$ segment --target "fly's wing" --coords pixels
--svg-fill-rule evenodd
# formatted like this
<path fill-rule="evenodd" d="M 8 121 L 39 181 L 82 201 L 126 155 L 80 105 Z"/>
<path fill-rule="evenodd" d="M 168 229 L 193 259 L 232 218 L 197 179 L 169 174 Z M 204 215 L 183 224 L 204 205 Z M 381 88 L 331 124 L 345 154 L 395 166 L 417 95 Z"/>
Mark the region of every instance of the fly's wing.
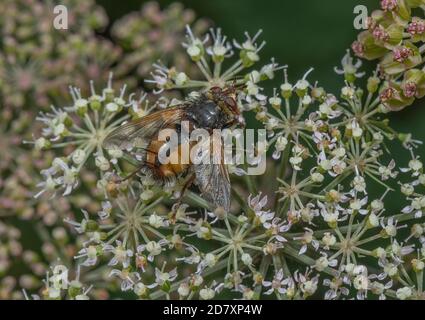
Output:
<path fill-rule="evenodd" d="M 152 138 L 158 134 L 158 131 L 182 120 L 183 112 L 184 112 L 182 107 L 176 107 L 159 111 L 138 119 L 134 120 L 119 127 L 110 133 L 105 139 L 102 146 L 107 149 L 113 149 L 115 148 L 123 150 L 142 149 L 146 148 Z"/>
<path fill-rule="evenodd" d="M 196 182 L 204 198 L 213 204 L 215 208 L 219 207 L 223 207 L 226 211 L 230 211 L 230 193 L 231 186 L 227 167 L 224 163 L 224 151 L 221 136 L 212 135 L 209 143 L 210 145 L 207 152 L 202 157 L 209 157 L 210 163 L 205 163 L 205 161 L 198 164 L 194 164 L 194 169 L 196 178 Z"/>

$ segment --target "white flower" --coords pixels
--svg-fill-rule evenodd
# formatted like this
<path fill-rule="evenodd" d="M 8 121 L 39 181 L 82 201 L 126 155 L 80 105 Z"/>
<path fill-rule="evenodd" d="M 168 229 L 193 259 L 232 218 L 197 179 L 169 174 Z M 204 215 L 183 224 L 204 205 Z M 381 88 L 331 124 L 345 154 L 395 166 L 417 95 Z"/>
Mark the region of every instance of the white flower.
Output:
<path fill-rule="evenodd" d="M 270 97 L 269 102 L 274 108 L 279 109 L 281 105 L 282 101 L 282 99 L 276 96 L 275 96 L 271 98 Z"/>
<path fill-rule="evenodd" d="M 290 157 L 289 161 L 293 168 L 298 171 L 302 170 L 300 166 L 300 163 L 301 165 L 303 159 L 301 158 L 303 157 L 297 156 L 292 156 L 294 157 Z"/>
<path fill-rule="evenodd" d="M 380 211 L 384 208 L 384 204 L 382 200 L 378 199 L 376 199 L 371 202 L 371 208 L 375 211 Z"/>
<path fill-rule="evenodd" d="M 379 263 L 382 268 L 383 265 L 383 271 L 384 271 L 380 276 L 379 274 L 379 278 L 385 278 L 387 275 L 392 278 L 396 276 L 398 273 L 398 268 L 396 264 L 388 262 L 389 261 L 384 260 L 383 261 L 379 261 Z"/>
<path fill-rule="evenodd" d="M 367 222 L 370 227 L 378 227 L 379 225 L 379 218 L 373 213 L 372 213 L 368 216 L 367 220 L 368 218 Z"/>
<path fill-rule="evenodd" d="M 77 165 L 81 164 L 85 160 L 86 154 L 86 152 L 82 149 L 76 149 L 72 154 L 72 158 L 73 162 Z"/>
<path fill-rule="evenodd" d="M 207 266 L 211 268 L 212 267 L 216 264 L 217 260 L 217 259 L 216 255 L 212 254 L 213 253 L 209 253 L 205 255 L 204 261 L 206 265 Z"/>
<path fill-rule="evenodd" d="M 43 190 L 39 192 L 36 196 L 37 197 L 46 191 L 53 191 L 53 187 L 60 186 L 64 189 L 63 195 L 65 196 L 71 193 L 72 190 L 76 188 L 79 182 L 77 176 L 78 170 L 74 167 L 70 168 L 64 160 L 60 158 L 55 158 L 52 163 L 52 167 L 41 171 L 41 174 L 45 177 L 46 181 L 43 183 L 39 183 L 38 186 L 42 186 Z M 56 174 L 62 174 L 61 176 L 53 178 Z"/>
<path fill-rule="evenodd" d="M 181 86 L 185 85 L 188 80 L 188 79 L 187 75 L 183 72 L 179 72 L 176 77 L 175 80 L 175 82 L 177 86 Z"/>
<path fill-rule="evenodd" d="M 305 297 L 307 297 L 313 295 L 316 291 L 318 287 L 318 276 L 316 276 L 311 279 L 307 278 L 308 274 L 304 275 L 300 274 L 296 274 L 298 275 L 295 275 L 295 279 L 299 282 L 299 286 Z"/>
<path fill-rule="evenodd" d="M 334 235 L 328 232 L 326 232 L 322 238 L 322 243 L 323 241 L 324 247 L 325 249 L 329 250 L 329 248 L 336 244 L 337 239 L 336 238 Z"/>
<path fill-rule="evenodd" d="M 35 147 L 37 150 L 41 150 L 50 146 L 50 142 L 46 139 L 43 137 L 39 137 L 41 138 L 36 139 L 34 143 Z"/>
<path fill-rule="evenodd" d="M 275 146 L 275 150 L 272 157 L 276 160 L 280 158 L 281 154 L 285 149 L 288 143 L 288 139 L 287 138 L 283 136 L 279 136 L 276 140 Z"/>
<path fill-rule="evenodd" d="M 162 247 L 168 244 L 168 240 L 162 239 L 157 242 L 155 241 L 149 241 L 147 244 L 138 246 L 137 249 L 137 253 L 139 254 L 146 250 L 148 253 L 148 260 L 152 262 L 154 260 L 155 256 L 157 256 L 163 251 Z"/>
<path fill-rule="evenodd" d="M 408 168 L 401 168 L 400 170 L 403 172 L 410 172 L 411 170 L 413 178 L 414 177 L 417 177 L 421 175 L 423 170 L 423 163 L 417 158 L 416 158 L 409 161 Z"/>
<path fill-rule="evenodd" d="M 286 137 L 282 136 L 281 136 L 277 138 L 275 148 L 279 151 L 283 151 L 286 147 L 288 143 L 288 139 Z"/>
<path fill-rule="evenodd" d="M 120 241 L 116 241 L 116 247 L 115 247 L 111 245 L 105 245 L 104 247 L 104 251 L 107 252 L 112 252 L 114 256 L 113 257 L 109 262 L 108 265 L 110 266 L 114 266 L 118 264 L 118 263 L 122 264 L 122 268 L 127 268 L 130 264 L 130 259 L 133 255 L 132 251 L 123 247 Z"/>
<path fill-rule="evenodd" d="M 267 121 L 266 125 L 265 125 L 267 130 L 271 131 L 277 127 L 279 123 L 279 122 L 276 118 L 272 117 L 270 117 Z"/>
<path fill-rule="evenodd" d="M 181 297 L 185 297 L 189 295 L 190 291 L 190 288 L 188 284 L 186 283 L 182 283 L 177 290 L 177 291 Z"/>
<path fill-rule="evenodd" d="M 409 161 L 409 165 L 408 165 L 411 170 L 416 172 L 422 170 L 423 166 L 422 162 L 416 159 L 414 159 Z"/>
<path fill-rule="evenodd" d="M 79 109 L 87 109 L 88 105 L 88 101 L 85 99 L 84 99 L 81 98 L 76 100 L 74 105 L 78 112 Z"/>
<path fill-rule="evenodd" d="M 276 272 L 272 281 L 263 281 L 262 283 L 265 288 L 270 287 L 270 289 L 263 293 L 266 295 L 271 295 L 275 290 L 279 293 L 281 294 L 285 294 L 287 292 L 287 288 L 284 287 L 292 284 L 292 279 L 288 278 L 284 278 L 283 270 L 281 268 L 280 270 Z"/>
<path fill-rule="evenodd" d="M 117 270 L 119 269 L 112 269 L 109 275 L 110 277 L 112 276 L 116 276 L 120 278 L 121 280 L 121 291 L 125 292 L 126 291 L 133 289 L 134 291 L 134 285 L 140 281 L 140 275 L 136 272 L 131 272 L 130 273 L 128 269 Z"/>
<path fill-rule="evenodd" d="M 142 283 L 143 282 L 139 282 L 134 285 L 134 289 L 133 290 L 135 294 L 139 296 L 143 296 L 147 294 L 148 290 L 147 286 Z"/>
<path fill-rule="evenodd" d="M 364 209 L 360 209 L 367 204 L 368 198 L 366 197 L 362 199 L 354 199 L 350 201 L 350 208 L 349 213 L 358 212 L 363 215 L 366 215 L 368 212 L 368 210 Z"/>
<path fill-rule="evenodd" d="M 146 250 L 153 256 L 158 255 L 162 252 L 162 248 L 160 244 L 154 241 L 149 241 L 146 246 Z"/>
<path fill-rule="evenodd" d="M 401 188 L 401 191 L 404 195 L 409 196 L 413 194 L 414 192 L 414 188 L 411 184 L 405 183 L 406 184 L 402 184 L 400 190 Z"/>
<path fill-rule="evenodd" d="M 282 91 L 282 95 L 285 96 L 287 92 L 288 93 L 291 93 L 293 89 L 293 86 L 289 83 L 285 83 L 280 86 L 280 90 Z"/>
<path fill-rule="evenodd" d="M 425 266 L 425 262 L 422 261 L 417 259 L 413 259 L 411 262 L 412 265 L 414 270 L 416 271 L 414 272 L 422 272 L 424 270 Z"/>
<path fill-rule="evenodd" d="M 313 182 L 318 183 L 322 183 L 324 179 L 324 177 L 321 173 L 315 172 L 311 174 L 311 178 Z"/>
<path fill-rule="evenodd" d="M 342 69 L 337 67 L 334 68 L 335 73 L 339 74 L 340 75 L 346 75 L 346 77 L 354 76 L 356 78 L 360 78 L 364 76 L 365 72 L 358 72 L 359 68 L 362 66 L 362 62 L 359 58 L 354 64 L 354 59 L 352 58 L 350 50 L 347 50 L 347 52 L 344 56 L 341 61 Z"/>
<path fill-rule="evenodd" d="M 390 237 L 395 237 L 397 233 L 397 226 L 396 228 L 397 222 L 393 220 L 395 219 L 392 217 L 390 217 L 387 221 L 386 225 L 384 219 L 381 220 L 381 225 L 386 235 Z"/>
<path fill-rule="evenodd" d="M 215 295 L 215 291 L 213 289 L 209 288 L 205 288 L 200 290 L 199 295 L 202 300 L 209 300 L 213 299 Z"/>
<path fill-rule="evenodd" d="M 149 224 L 155 228 L 159 228 L 165 226 L 164 219 L 163 217 L 159 216 L 154 213 L 150 215 L 149 220 Z"/>
<path fill-rule="evenodd" d="M 53 128 L 53 135 L 57 137 L 62 135 L 66 132 L 66 128 L 64 124 L 62 123 L 60 123 L 56 125 Z"/>
<path fill-rule="evenodd" d="M 97 156 L 95 159 L 95 163 L 98 168 L 103 171 L 105 171 L 109 170 L 110 166 L 108 159 L 107 159 L 103 156 Z"/>
<path fill-rule="evenodd" d="M 403 300 L 409 299 L 412 295 L 412 289 L 408 287 L 402 287 L 404 288 L 400 288 L 396 291 L 396 295 L 398 299 Z"/>
<path fill-rule="evenodd" d="M 295 88 L 297 90 L 303 91 L 307 90 L 307 89 L 309 86 L 309 82 L 307 80 L 303 79 L 301 80 L 300 80 L 296 83 Z"/>
<path fill-rule="evenodd" d="M 98 250 L 97 252 L 97 247 L 93 245 L 91 245 L 86 248 L 81 249 L 75 257 L 77 260 L 77 258 L 86 257 L 86 260 L 81 263 L 81 265 L 86 266 L 93 266 L 96 264 L 97 260 L 97 256 Z"/>
<path fill-rule="evenodd" d="M 189 282 L 193 287 L 197 287 L 201 286 L 204 281 L 203 277 L 198 274 L 195 274 L 191 276 Z"/>
<path fill-rule="evenodd" d="M 187 52 L 192 59 L 194 60 L 198 60 L 200 57 L 202 52 L 200 48 L 199 48 L 195 43 L 187 48 Z"/>
<path fill-rule="evenodd" d="M 397 177 L 398 173 L 397 171 L 393 171 L 393 170 L 395 167 L 395 161 L 393 160 L 392 159 L 388 165 L 389 166 L 379 166 L 378 171 L 381 175 L 382 180 L 388 180 L 390 177 L 393 178 Z"/>
<path fill-rule="evenodd" d="M 147 201 L 153 198 L 155 194 L 152 190 L 148 189 L 144 190 L 140 195 L 140 198 L 145 201 Z"/>
<path fill-rule="evenodd" d="M 177 269 L 175 268 L 173 269 L 169 272 L 163 272 L 157 268 L 155 268 L 155 280 L 158 285 L 162 285 L 167 282 L 170 282 L 176 279 L 178 274 L 177 273 Z"/>
<path fill-rule="evenodd" d="M 346 86 L 341 89 L 341 95 L 346 98 L 351 100 L 352 99 L 354 98 L 355 92 L 354 88 Z"/>
<path fill-rule="evenodd" d="M 115 102 L 111 102 L 107 104 L 106 105 L 106 110 L 109 112 L 113 113 L 118 111 L 119 110 L 119 106 Z"/>
<path fill-rule="evenodd" d="M 53 178 L 49 175 L 45 175 L 44 181 L 38 183 L 37 186 L 37 187 L 41 187 L 41 190 L 33 197 L 36 198 L 37 198 L 42 194 L 46 192 L 50 193 L 54 193 L 57 185 Z"/>
<path fill-rule="evenodd" d="M 111 159 L 111 163 L 116 164 L 118 163 L 117 159 L 121 158 L 123 155 L 123 151 L 117 148 L 110 148 L 112 149 L 108 149 L 108 154 L 110 155 Z"/>
<path fill-rule="evenodd" d="M 110 201 L 102 201 L 101 206 L 102 206 L 102 210 L 98 212 L 98 216 L 99 216 L 101 220 L 104 220 L 108 218 L 109 217 L 112 210 L 112 205 Z"/>
<path fill-rule="evenodd" d="M 367 290 L 369 286 L 369 280 L 366 274 L 361 274 L 359 275 L 358 275 L 354 278 L 353 283 L 354 287 L 358 290 Z"/>
<path fill-rule="evenodd" d="M 313 101 L 311 97 L 312 96 L 307 95 L 305 96 L 304 96 L 301 102 L 303 105 L 304 106 L 309 106 Z"/>
<path fill-rule="evenodd" d="M 352 133 L 354 138 L 360 138 L 363 134 L 363 130 L 356 121 L 353 121 L 351 128 L 352 129 Z"/>
<path fill-rule="evenodd" d="M 336 259 L 328 260 L 328 258 L 326 254 L 324 253 L 322 253 L 322 257 L 316 260 L 314 267 L 315 267 L 317 271 L 321 272 L 325 270 L 328 267 L 334 267 L 337 265 L 337 261 Z"/>
<path fill-rule="evenodd" d="M 332 226 L 336 225 L 339 220 L 339 212 L 336 210 L 332 212 L 329 211 L 324 209 L 324 206 L 320 212 L 324 220 L 324 221 L 328 223 L 328 225 Z"/>
<path fill-rule="evenodd" d="M 366 184 L 365 179 L 361 176 L 355 176 L 353 180 L 353 184 L 354 188 L 357 192 L 366 192 Z"/>
<path fill-rule="evenodd" d="M 252 257 L 247 253 L 243 253 L 241 257 L 241 259 L 244 264 L 248 266 L 252 264 Z"/>

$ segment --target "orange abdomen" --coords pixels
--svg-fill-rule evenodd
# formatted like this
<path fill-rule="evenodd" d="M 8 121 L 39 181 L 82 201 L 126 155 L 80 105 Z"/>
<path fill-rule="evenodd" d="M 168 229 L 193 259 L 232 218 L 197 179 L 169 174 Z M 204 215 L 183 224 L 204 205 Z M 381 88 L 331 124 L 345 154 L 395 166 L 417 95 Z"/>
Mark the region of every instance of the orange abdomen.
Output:
<path fill-rule="evenodd" d="M 190 164 L 190 159 L 183 164 L 182 158 L 182 154 L 186 151 L 182 145 L 178 145 L 173 149 L 171 149 L 168 158 L 170 162 L 166 164 L 161 163 L 158 158 L 158 155 L 161 148 L 166 142 L 157 140 L 152 140 L 147 148 L 146 161 L 146 165 L 153 170 L 154 175 L 156 175 L 156 178 L 169 178 L 174 177 L 185 172 L 189 168 Z"/>

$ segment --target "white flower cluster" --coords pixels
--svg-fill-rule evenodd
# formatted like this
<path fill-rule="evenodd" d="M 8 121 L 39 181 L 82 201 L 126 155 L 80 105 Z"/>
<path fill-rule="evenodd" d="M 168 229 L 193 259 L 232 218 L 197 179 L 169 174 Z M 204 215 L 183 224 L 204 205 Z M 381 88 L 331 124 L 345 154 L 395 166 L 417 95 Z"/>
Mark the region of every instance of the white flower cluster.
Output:
<path fill-rule="evenodd" d="M 383 87 L 375 73 L 370 77 L 366 90 L 359 87 L 355 80 L 364 75 L 348 53 L 342 61 L 343 67 L 336 71 L 346 76 L 339 98 L 309 80 L 311 70 L 292 84 L 284 67 L 284 84 L 269 97 L 259 85 L 260 81 L 273 78 L 279 67 L 274 61 L 256 70 L 263 44 L 257 44 L 260 32 L 240 43 L 228 41 L 218 28 L 202 39 L 195 37 L 188 27 L 187 41 L 183 45 L 194 64 L 200 69 L 204 79 L 193 79 L 173 66 L 157 65 L 151 77 L 157 92 L 172 89 L 188 90 L 188 94 L 218 86 L 237 86 L 239 109 L 253 114 L 268 133 L 268 145 L 271 156 L 265 175 L 255 178 L 247 175 L 232 178 L 232 206 L 229 213 L 220 208 L 213 210 L 203 198 L 194 192 L 188 191 L 184 203 L 171 212 L 171 208 L 181 187 L 178 183 L 162 188 L 149 177 L 142 175 L 136 179 L 118 182 L 116 176 L 126 176 L 130 159 L 120 150 L 103 150 L 102 141 L 109 132 L 128 119 L 150 113 L 156 105 L 148 106 L 143 100 L 126 99 L 124 89 L 116 96 L 110 83 L 100 96 L 93 92 L 86 100 L 78 90 L 72 89 L 73 105 L 39 117 L 44 124 L 43 137 L 35 141 L 35 148 L 50 148 L 63 151 L 42 174 L 41 193 L 63 191 L 64 197 L 83 190 L 79 182 L 83 168 L 96 171 L 96 185 L 102 198 L 97 216 L 83 211 L 81 218 L 67 220 L 84 239 L 75 257 L 83 269 L 103 265 L 112 279 L 119 279 L 122 291 L 132 291 L 137 298 L 210 299 L 226 296 L 247 299 L 257 299 L 270 294 L 279 299 L 304 299 L 318 296 L 323 290 L 325 299 L 366 298 L 381 298 L 416 299 L 423 298 L 423 272 L 425 256 L 425 227 L 423 211 L 425 207 L 425 177 L 421 160 L 414 152 L 418 143 L 407 134 L 400 134 L 390 127 L 385 117 L 387 111 L 380 101 L 379 95 Z M 406 168 L 401 167 L 388 144 L 397 140 L 412 156 Z M 68 283 L 55 273 L 46 283 L 49 297 L 56 298 Z M 401 205 L 398 209 L 391 207 L 389 196 L 396 197 Z M 233 59 L 236 51 L 238 56 L 233 64 L 223 63 L 227 59 Z M 74 299 L 88 292 L 80 290 Z M 222 70 L 223 65 L 230 66 L 226 71 Z"/>

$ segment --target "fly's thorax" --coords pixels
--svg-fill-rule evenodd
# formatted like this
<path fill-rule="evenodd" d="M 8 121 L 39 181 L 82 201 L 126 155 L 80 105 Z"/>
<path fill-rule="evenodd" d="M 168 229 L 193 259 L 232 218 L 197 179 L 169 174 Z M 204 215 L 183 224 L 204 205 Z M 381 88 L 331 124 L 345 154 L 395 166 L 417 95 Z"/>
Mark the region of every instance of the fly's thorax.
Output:
<path fill-rule="evenodd" d="M 200 100 L 188 106 L 187 111 L 187 115 L 190 121 L 193 121 L 198 128 L 213 129 L 220 129 L 224 127 L 231 119 L 230 115 L 223 111 L 223 109 L 215 102 L 211 100 L 207 99 L 200 99 Z"/>

